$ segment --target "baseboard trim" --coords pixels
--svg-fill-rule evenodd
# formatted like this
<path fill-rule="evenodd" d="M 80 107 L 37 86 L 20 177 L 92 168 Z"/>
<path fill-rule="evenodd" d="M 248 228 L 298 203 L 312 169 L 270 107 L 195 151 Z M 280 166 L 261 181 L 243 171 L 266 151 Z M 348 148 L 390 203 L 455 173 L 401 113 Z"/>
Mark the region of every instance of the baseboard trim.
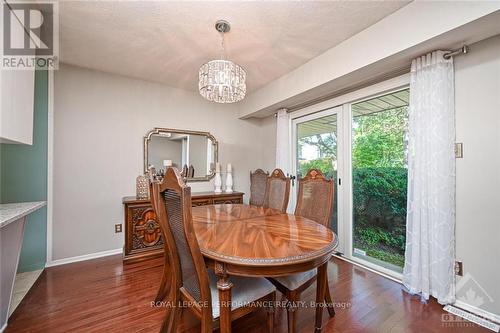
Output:
<path fill-rule="evenodd" d="M 464 302 L 460 300 L 456 300 L 454 304 L 452 304 L 456 307 L 474 314 L 494 322 L 500 324 L 500 316 L 498 315 L 477 307 L 471 305 Z"/>
<path fill-rule="evenodd" d="M 52 267 L 67 264 L 83 261 L 99 258 L 113 255 L 120 254 L 123 252 L 123 248 L 118 248 L 120 249 L 116 249 L 99 252 L 84 255 L 66 258 L 54 260 L 47 263 L 46 267 Z"/>

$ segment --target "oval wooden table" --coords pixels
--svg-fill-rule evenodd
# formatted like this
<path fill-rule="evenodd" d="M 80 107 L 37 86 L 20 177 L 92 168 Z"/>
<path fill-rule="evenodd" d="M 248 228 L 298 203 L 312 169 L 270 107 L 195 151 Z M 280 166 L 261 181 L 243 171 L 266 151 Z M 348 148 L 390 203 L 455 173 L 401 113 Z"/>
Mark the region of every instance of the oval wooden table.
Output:
<path fill-rule="evenodd" d="M 223 204 L 196 207 L 192 208 L 193 225 L 201 251 L 208 266 L 213 267 L 218 279 L 217 286 L 219 291 L 220 311 L 220 332 L 225 333 L 231 331 L 231 292 L 232 284 L 229 279 L 231 275 L 254 277 L 273 277 L 282 276 L 318 268 L 316 300 L 317 304 L 323 303 L 327 286 L 326 275 L 327 264 L 337 245 L 337 236 L 329 229 L 311 220 L 272 209 L 240 204 Z M 321 332 L 323 306 L 316 306 L 315 331 Z"/>

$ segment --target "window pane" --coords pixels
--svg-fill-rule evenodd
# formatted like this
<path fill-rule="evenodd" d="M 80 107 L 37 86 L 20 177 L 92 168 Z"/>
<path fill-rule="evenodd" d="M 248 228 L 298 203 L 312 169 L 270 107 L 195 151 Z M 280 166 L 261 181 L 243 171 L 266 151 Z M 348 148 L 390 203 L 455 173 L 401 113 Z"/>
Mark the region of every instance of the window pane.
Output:
<path fill-rule="evenodd" d="M 309 170 L 314 168 L 318 169 L 328 178 L 337 180 L 337 114 L 327 116 L 297 124 L 297 179 L 304 177 Z M 335 180 L 334 185 L 334 190 L 333 211 L 331 221 L 331 228 L 337 234 L 337 184 Z M 298 185 L 295 189 L 298 190 Z"/>
<path fill-rule="evenodd" d="M 406 137 L 409 90 L 400 91 L 357 103 L 352 105 L 353 121 L 352 135 L 353 197 L 353 255 L 393 270 L 401 272 L 404 262 L 405 236 L 406 232 L 407 165 L 406 156 Z"/>

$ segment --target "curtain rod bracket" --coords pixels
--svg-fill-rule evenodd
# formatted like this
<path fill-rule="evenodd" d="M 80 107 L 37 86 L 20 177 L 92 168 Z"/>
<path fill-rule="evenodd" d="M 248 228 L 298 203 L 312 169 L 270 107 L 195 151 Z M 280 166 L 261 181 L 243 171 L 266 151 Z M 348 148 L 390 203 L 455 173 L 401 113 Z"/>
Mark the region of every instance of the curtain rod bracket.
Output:
<path fill-rule="evenodd" d="M 284 107 L 279 109 L 278 108 L 277 112 L 274 113 L 274 117 L 277 117 L 279 111 L 285 110 L 288 114 L 289 113 L 291 112 L 288 108 Z"/>
<path fill-rule="evenodd" d="M 470 52 L 470 48 L 469 46 L 464 44 L 461 48 L 453 50 L 444 54 L 443 56 L 445 59 L 449 59 L 455 55 L 466 54 Z"/>

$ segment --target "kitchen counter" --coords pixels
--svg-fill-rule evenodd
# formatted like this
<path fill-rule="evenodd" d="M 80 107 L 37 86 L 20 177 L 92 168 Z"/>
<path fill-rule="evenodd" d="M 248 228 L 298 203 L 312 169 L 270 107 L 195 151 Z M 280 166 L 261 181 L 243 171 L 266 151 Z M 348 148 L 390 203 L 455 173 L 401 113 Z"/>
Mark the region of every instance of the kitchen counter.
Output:
<path fill-rule="evenodd" d="M 24 229 L 28 215 L 46 205 L 46 202 L 25 202 L 21 203 L 0 204 L 0 333 L 6 328 L 8 319 L 9 311 L 11 304 L 13 288 L 23 241 Z"/>
<path fill-rule="evenodd" d="M 18 203 L 0 204 L 0 229 L 15 221 L 27 215 L 44 206 L 45 206 L 46 202 L 42 201 L 37 202 L 28 202 Z"/>

